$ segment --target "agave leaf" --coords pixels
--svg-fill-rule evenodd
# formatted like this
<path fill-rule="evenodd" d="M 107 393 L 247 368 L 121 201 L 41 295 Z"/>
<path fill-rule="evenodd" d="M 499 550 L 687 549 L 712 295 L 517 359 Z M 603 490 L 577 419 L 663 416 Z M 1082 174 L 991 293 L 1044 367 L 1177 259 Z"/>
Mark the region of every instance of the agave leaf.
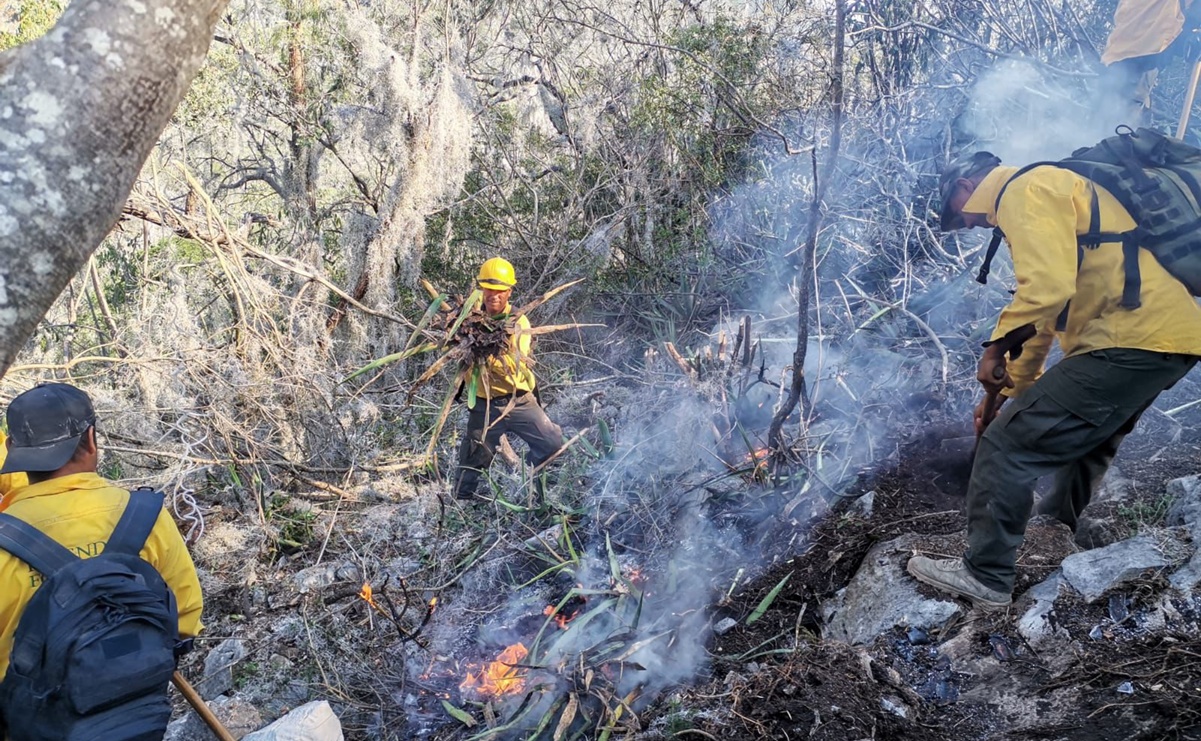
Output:
<path fill-rule="evenodd" d="M 462 373 L 460 373 L 451 384 L 444 398 L 439 415 L 433 430 L 424 456 L 429 459 L 433 456 L 437 441 L 447 418 L 448 418 L 458 386 L 462 379 Z"/>
<path fill-rule="evenodd" d="M 543 716 L 540 722 L 531 735 L 526 738 L 535 739 L 546 729 L 557 715 L 567 698 L 559 697 Z"/>
<path fill-rule="evenodd" d="M 467 405 L 468 409 L 474 409 L 477 401 L 477 397 L 480 381 L 481 373 L 479 365 L 473 365 L 468 374 L 468 378 L 466 390 L 467 396 Z"/>
<path fill-rule="evenodd" d="M 470 714 L 454 705 L 447 700 L 442 700 L 441 704 L 447 713 L 464 725 L 470 728 L 477 725 L 477 721 Z"/>
<path fill-rule="evenodd" d="M 599 459 L 604 457 L 598 449 L 594 446 L 585 438 L 580 438 L 580 443 L 587 453 L 594 458 Z"/>
<path fill-rule="evenodd" d="M 746 625 L 751 625 L 762 617 L 777 597 L 782 589 L 788 581 L 792 574 L 789 573 L 768 593 L 746 620 Z"/>
<path fill-rule="evenodd" d="M 672 633 L 672 630 L 665 631 L 632 644 L 622 653 L 609 661 L 616 662 L 625 662 L 634 654 L 641 650 L 641 649 L 657 640 Z"/>
<path fill-rule="evenodd" d="M 447 296 L 435 288 L 431 282 L 424 278 L 419 279 L 420 284 L 432 298 L 436 298 L 440 300 L 439 310 L 446 312 L 452 311 L 451 305 L 445 302 Z"/>
<path fill-rule="evenodd" d="M 342 380 L 343 384 L 359 376 L 377 369 L 385 365 L 402 360 L 415 355 L 435 349 L 436 345 L 429 343 L 425 343 L 414 347 L 409 347 L 402 351 L 388 355 L 370 362 L 363 367 L 355 371 Z"/>
<path fill-rule="evenodd" d="M 578 710 L 579 702 L 577 695 L 574 693 L 569 693 L 569 698 L 566 706 L 562 713 L 558 724 L 552 736 L 552 741 L 562 741 L 574 720 Z"/>
<path fill-rule="evenodd" d="M 582 632 L 583 628 L 599 615 L 607 614 L 616 603 L 615 599 L 609 598 L 601 601 L 597 606 L 583 614 L 576 617 L 569 622 L 567 630 L 562 632 L 558 640 L 567 640 L 569 636 L 577 635 Z M 572 597 L 603 593 L 586 590 L 573 589 L 555 605 L 552 615 L 558 613 Z M 530 657 L 536 653 L 544 633 L 553 622 L 553 617 L 547 617 L 531 644 Z"/>
<path fill-rule="evenodd" d="M 405 350 L 413 346 L 423 329 L 427 326 L 434 316 L 438 314 L 440 306 L 444 303 L 445 295 L 439 294 L 434 299 L 422 316 L 405 345 Z"/>
<path fill-rule="evenodd" d="M 606 457 L 613 452 L 614 446 L 614 441 L 609 426 L 603 417 L 596 419 L 602 445 L 601 449 Z"/>
<path fill-rule="evenodd" d="M 614 552 L 611 545 L 611 540 L 608 532 L 606 532 L 606 546 L 611 574 L 611 576 L 615 584 L 622 583 L 623 579 L 621 571 Z"/>
<path fill-rule="evenodd" d="M 522 701 L 507 723 L 486 730 L 476 735 L 469 737 L 466 741 L 482 741 L 495 738 L 513 729 L 520 727 L 522 720 L 538 704 L 531 701 L 535 696 L 542 698 L 541 686 L 526 693 Z"/>
<path fill-rule="evenodd" d="M 580 560 L 579 555 L 576 551 L 571 535 L 570 525 L 570 521 L 565 514 L 561 519 L 563 540 L 569 555 L 569 561 L 573 564 L 578 564 Z"/>
<path fill-rule="evenodd" d="M 573 564 L 566 562 L 555 564 L 551 566 L 522 584 L 517 585 L 516 589 L 522 589 L 536 583 L 543 578 L 563 570 L 570 570 Z"/>

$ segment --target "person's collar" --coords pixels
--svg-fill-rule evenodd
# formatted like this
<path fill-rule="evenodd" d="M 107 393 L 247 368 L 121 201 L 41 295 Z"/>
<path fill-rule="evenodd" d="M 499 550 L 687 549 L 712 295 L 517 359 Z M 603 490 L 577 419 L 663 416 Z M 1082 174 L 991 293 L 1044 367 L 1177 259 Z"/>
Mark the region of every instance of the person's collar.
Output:
<path fill-rule="evenodd" d="M 1019 168 L 1001 165 L 990 171 L 976 187 L 962 209 L 963 213 L 983 214 L 991 226 L 996 226 L 996 202 L 1001 190 Z"/>
<path fill-rule="evenodd" d="M 89 490 L 106 488 L 112 485 L 97 473 L 93 472 L 82 472 L 54 478 L 35 484 L 31 484 L 11 492 L 5 500 L 6 509 L 19 501 L 44 496 L 52 495 L 74 490 Z"/>

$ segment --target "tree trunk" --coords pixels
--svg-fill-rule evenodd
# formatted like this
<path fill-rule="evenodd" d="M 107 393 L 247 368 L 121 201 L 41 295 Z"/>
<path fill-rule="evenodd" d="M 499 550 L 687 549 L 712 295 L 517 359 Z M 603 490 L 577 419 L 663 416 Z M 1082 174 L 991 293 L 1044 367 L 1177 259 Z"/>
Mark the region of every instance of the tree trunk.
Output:
<path fill-rule="evenodd" d="M 812 153 L 814 170 L 814 193 L 810 208 L 807 239 L 803 252 L 798 277 L 798 304 L 797 343 L 793 358 L 793 375 L 788 396 L 773 418 L 768 435 L 769 445 L 778 453 L 782 451 L 782 433 L 783 423 L 796 407 L 799 400 L 805 399 L 804 412 L 809 412 L 803 372 L 808 344 L 808 318 L 816 267 L 816 244 L 821 224 L 823 199 L 834 174 L 840 147 L 843 111 L 844 86 L 843 82 L 846 0 L 835 0 L 836 13 L 831 96 L 832 130 L 829 150 L 820 175 L 817 171 L 816 145 Z"/>
<path fill-rule="evenodd" d="M 112 228 L 145 160 L 205 58 L 213 29 L 228 0 L 132 0 L 118 3 L 72 3 L 52 30 L 41 38 L 0 54 L 0 373 L 4 373 L 58 295 Z"/>

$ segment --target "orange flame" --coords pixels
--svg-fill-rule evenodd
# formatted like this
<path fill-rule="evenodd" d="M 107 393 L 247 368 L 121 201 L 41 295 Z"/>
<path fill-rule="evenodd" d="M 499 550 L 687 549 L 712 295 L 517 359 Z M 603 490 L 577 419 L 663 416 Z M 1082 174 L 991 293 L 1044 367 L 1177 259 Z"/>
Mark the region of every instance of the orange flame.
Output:
<path fill-rule="evenodd" d="M 745 463 L 750 463 L 754 462 L 760 464 L 764 463 L 769 456 L 771 451 L 770 447 L 762 447 L 747 454 L 744 459 Z"/>
<path fill-rule="evenodd" d="M 519 693 L 524 689 L 525 678 L 518 675 L 518 668 L 514 665 L 521 662 L 528 654 L 528 650 L 521 642 L 506 647 L 494 661 L 488 664 L 482 673 L 478 675 L 469 672 L 466 678 L 460 685 L 460 691 L 464 693 L 472 691 L 481 696 L 499 696 Z"/>
<path fill-rule="evenodd" d="M 544 609 L 543 614 L 547 616 L 553 616 L 556 625 L 561 629 L 567 630 L 567 624 L 578 615 L 578 610 L 574 611 L 569 615 L 555 612 L 555 606 L 549 605 Z"/>
<path fill-rule="evenodd" d="M 380 609 L 373 598 L 373 590 L 369 582 L 365 582 L 360 591 L 359 596 L 372 607 L 378 611 Z"/>
<path fill-rule="evenodd" d="M 741 466 L 750 468 L 749 475 L 754 476 L 758 476 L 767 470 L 770 461 L 771 451 L 770 447 L 764 447 L 754 450 L 746 454 L 741 460 Z M 733 464 L 730 468 L 734 468 Z"/>

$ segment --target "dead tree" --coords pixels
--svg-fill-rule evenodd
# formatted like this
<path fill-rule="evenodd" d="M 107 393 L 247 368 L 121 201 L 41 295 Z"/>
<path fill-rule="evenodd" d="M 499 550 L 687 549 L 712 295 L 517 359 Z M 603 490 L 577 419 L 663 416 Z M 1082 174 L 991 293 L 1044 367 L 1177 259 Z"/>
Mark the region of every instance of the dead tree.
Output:
<path fill-rule="evenodd" d="M 816 267 L 816 244 L 821 224 L 823 200 L 835 171 L 841 140 L 844 88 L 844 64 L 846 11 L 845 0 L 836 0 L 835 32 L 831 86 L 831 138 L 826 160 L 819 174 L 817 160 L 817 146 L 812 150 L 814 183 L 814 192 L 810 207 L 807 238 L 800 263 L 798 279 L 798 314 L 797 343 L 793 358 L 793 374 L 788 396 L 773 418 L 769 430 L 768 443 L 776 452 L 782 451 L 782 425 L 800 401 L 804 399 L 803 412 L 809 412 L 803 373 L 807 351 L 809 312 Z"/>

